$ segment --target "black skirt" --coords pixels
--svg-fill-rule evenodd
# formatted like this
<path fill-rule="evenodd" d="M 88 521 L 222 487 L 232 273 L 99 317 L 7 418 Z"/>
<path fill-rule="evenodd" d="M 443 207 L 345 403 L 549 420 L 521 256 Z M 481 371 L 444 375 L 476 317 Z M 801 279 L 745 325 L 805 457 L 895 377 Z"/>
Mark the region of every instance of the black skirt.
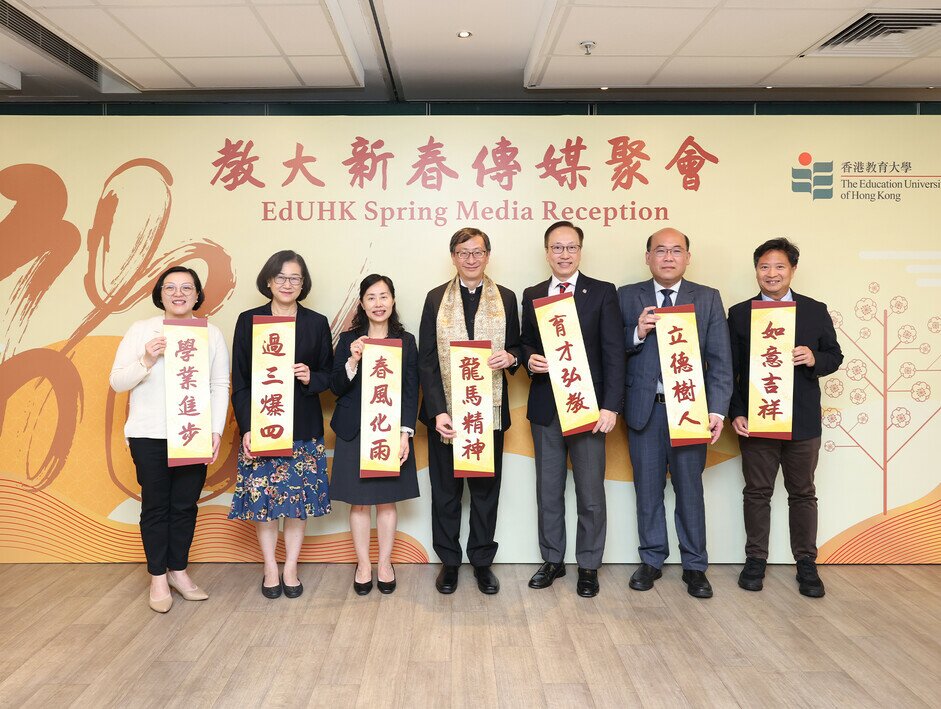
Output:
<path fill-rule="evenodd" d="M 415 498 L 420 495 L 417 478 L 414 443 L 414 437 L 409 440 L 410 445 L 409 456 L 402 466 L 398 477 L 360 478 L 360 436 L 349 442 L 337 436 L 336 441 L 329 489 L 331 500 L 344 502 L 354 505 L 370 505 L 385 504 Z"/>

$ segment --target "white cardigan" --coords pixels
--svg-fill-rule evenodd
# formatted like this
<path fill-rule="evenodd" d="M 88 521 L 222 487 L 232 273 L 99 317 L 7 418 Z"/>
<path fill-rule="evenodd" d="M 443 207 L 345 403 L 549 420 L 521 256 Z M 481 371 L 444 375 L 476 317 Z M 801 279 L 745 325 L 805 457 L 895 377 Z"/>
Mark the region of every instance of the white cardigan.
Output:
<path fill-rule="evenodd" d="M 149 372 L 142 363 L 146 342 L 163 334 L 163 315 L 133 323 L 118 347 L 109 380 L 112 388 L 117 392 L 130 391 L 129 411 L 124 430 L 126 438 L 166 439 L 165 365 L 163 356 L 159 357 Z M 212 432 L 221 435 L 226 422 L 229 397 L 229 353 L 220 330 L 213 323 L 208 323 L 210 367 L 210 392 Z"/>

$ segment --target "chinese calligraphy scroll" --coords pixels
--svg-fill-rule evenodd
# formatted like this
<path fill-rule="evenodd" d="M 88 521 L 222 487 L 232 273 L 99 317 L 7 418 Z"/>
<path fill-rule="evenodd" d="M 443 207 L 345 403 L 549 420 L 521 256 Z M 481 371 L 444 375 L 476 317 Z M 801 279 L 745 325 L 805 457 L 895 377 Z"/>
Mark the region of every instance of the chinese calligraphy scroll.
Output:
<path fill-rule="evenodd" d="M 360 478 L 397 477 L 400 473 L 402 370 L 402 341 L 398 339 L 365 339 L 362 357 L 360 365 L 362 378 L 360 441 Z"/>
<path fill-rule="evenodd" d="M 293 450 L 295 324 L 294 317 L 262 316 L 253 316 L 252 353 L 252 369 L 251 452 L 257 456 L 278 456 L 291 455 Z"/>
<path fill-rule="evenodd" d="M 748 424 L 750 436 L 790 440 L 792 431 L 794 369 L 791 359 L 791 353 L 795 345 L 796 305 L 791 301 L 753 301 L 751 315 Z"/>
<path fill-rule="evenodd" d="M 655 309 L 660 318 L 656 325 L 656 333 L 667 416 L 669 424 L 671 443 L 674 447 L 710 442 L 709 417 L 697 324 L 693 304 Z"/>
<path fill-rule="evenodd" d="M 491 351 L 491 341 L 485 340 L 455 341 L 450 342 L 452 422 L 456 435 L 453 442 L 454 477 L 491 477 L 495 475 L 493 422 L 493 396 L 492 371 L 487 364 Z"/>
<path fill-rule="evenodd" d="M 163 324 L 163 334 L 167 341 L 165 353 L 165 378 L 168 466 L 174 467 L 199 463 L 207 463 L 211 460 L 213 447 L 211 422 L 209 338 L 206 319 L 164 319 Z"/>
<path fill-rule="evenodd" d="M 566 436 L 592 430 L 599 419 L 599 411 L 573 294 L 565 293 L 535 300 L 533 304 L 545 355 L 548 361 L 550 379 L 562 432 Z"/>

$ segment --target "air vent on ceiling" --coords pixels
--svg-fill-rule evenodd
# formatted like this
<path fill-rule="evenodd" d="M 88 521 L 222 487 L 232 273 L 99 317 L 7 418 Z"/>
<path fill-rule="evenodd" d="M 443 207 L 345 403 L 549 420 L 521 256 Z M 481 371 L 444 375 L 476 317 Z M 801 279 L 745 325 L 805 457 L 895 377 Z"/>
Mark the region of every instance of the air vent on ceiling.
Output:
<path fill-rule="evenodd" d="M 805 54 L 811 55 L 854 56 L 922 57 L 941 47 L 941 10 L 927 10 L 923 11 L 867 13 Z"/>
<path fill-rule="evenodd" d="M 90 57 L 57 36 L 28 16 L 4 0 L 0 0 L 0 24 L 52 57 L 60 61 L 95 82 L 99 82 L 99 65 Z"/>

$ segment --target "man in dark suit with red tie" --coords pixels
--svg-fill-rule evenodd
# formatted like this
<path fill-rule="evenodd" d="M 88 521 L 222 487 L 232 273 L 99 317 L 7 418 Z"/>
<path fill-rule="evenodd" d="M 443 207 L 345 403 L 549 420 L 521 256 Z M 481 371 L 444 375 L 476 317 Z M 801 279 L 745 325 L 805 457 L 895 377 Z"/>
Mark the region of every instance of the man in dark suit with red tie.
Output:
<path fill-rule="evenodd" d="M 613 284 L 593 279 L 579 272 L 583 231 L 569 222 L 561 221 L 549 226 L 544 235 L 546 255 L 552 274 L 549 279 L 526 289 L 523 294 L 521 338 L 524 364 L 532 377 L 527 416 L 531 423 L 535 455 L 540 549 L 544 562 L 528 583 L 531 588 L 547 588 L 557 578 L 565 575 L 564 557 L 566 548 L 565 507 L 564 497 L 567 477 L 566 457 L 571 457 L 578 515 L 576 550 L 579 577 L 576 588 L 579 596 L 592 597 L 599 592 L 597 571 L 601 566 L 606 533 L 605 466 L 605 435 L 612 430 L 623 403 L 625 361 L 616 292 Z M 599 420 L 592 430 L 563 437 L 533 304 L 533 300 L 568 292 L 573 293 L 593 384 L 600 412 Z"/>
<path fill-rule="evenodd" d="M 790 284 L 798 265 L 799 249 L 784 237 L 767 241 L 756 249 L 753 256 L 760 293 L 755 297 L 730 307 L 728 321 L 731 341 L 734 384 L 729 410 L 732 427 L 739 436 L 745 485 L 743 506 L 746 534 L 746 562 L 738 582 L 741 588 L 755 592 L 762 589 L 768 550 L 770 526 L 770 504 L 778 469 L 782 468 L 788 496 L 791 549 L 796 561 L 800 594 L 812 597 L 823 597 L 825 590 L 816 568 L 817 499 L 815 495 L 814 476 L 821 440 L 821 412 L 819 378 L 835 372 L 844 360 L 826 304 L 791 291 Z M 796 305 L 795 347 L 792 353 L 794 368 L 792 435 L 790 440 L 749 437 L 748 420 L 749 365 L 752 300 L 794 301 Z"/>

